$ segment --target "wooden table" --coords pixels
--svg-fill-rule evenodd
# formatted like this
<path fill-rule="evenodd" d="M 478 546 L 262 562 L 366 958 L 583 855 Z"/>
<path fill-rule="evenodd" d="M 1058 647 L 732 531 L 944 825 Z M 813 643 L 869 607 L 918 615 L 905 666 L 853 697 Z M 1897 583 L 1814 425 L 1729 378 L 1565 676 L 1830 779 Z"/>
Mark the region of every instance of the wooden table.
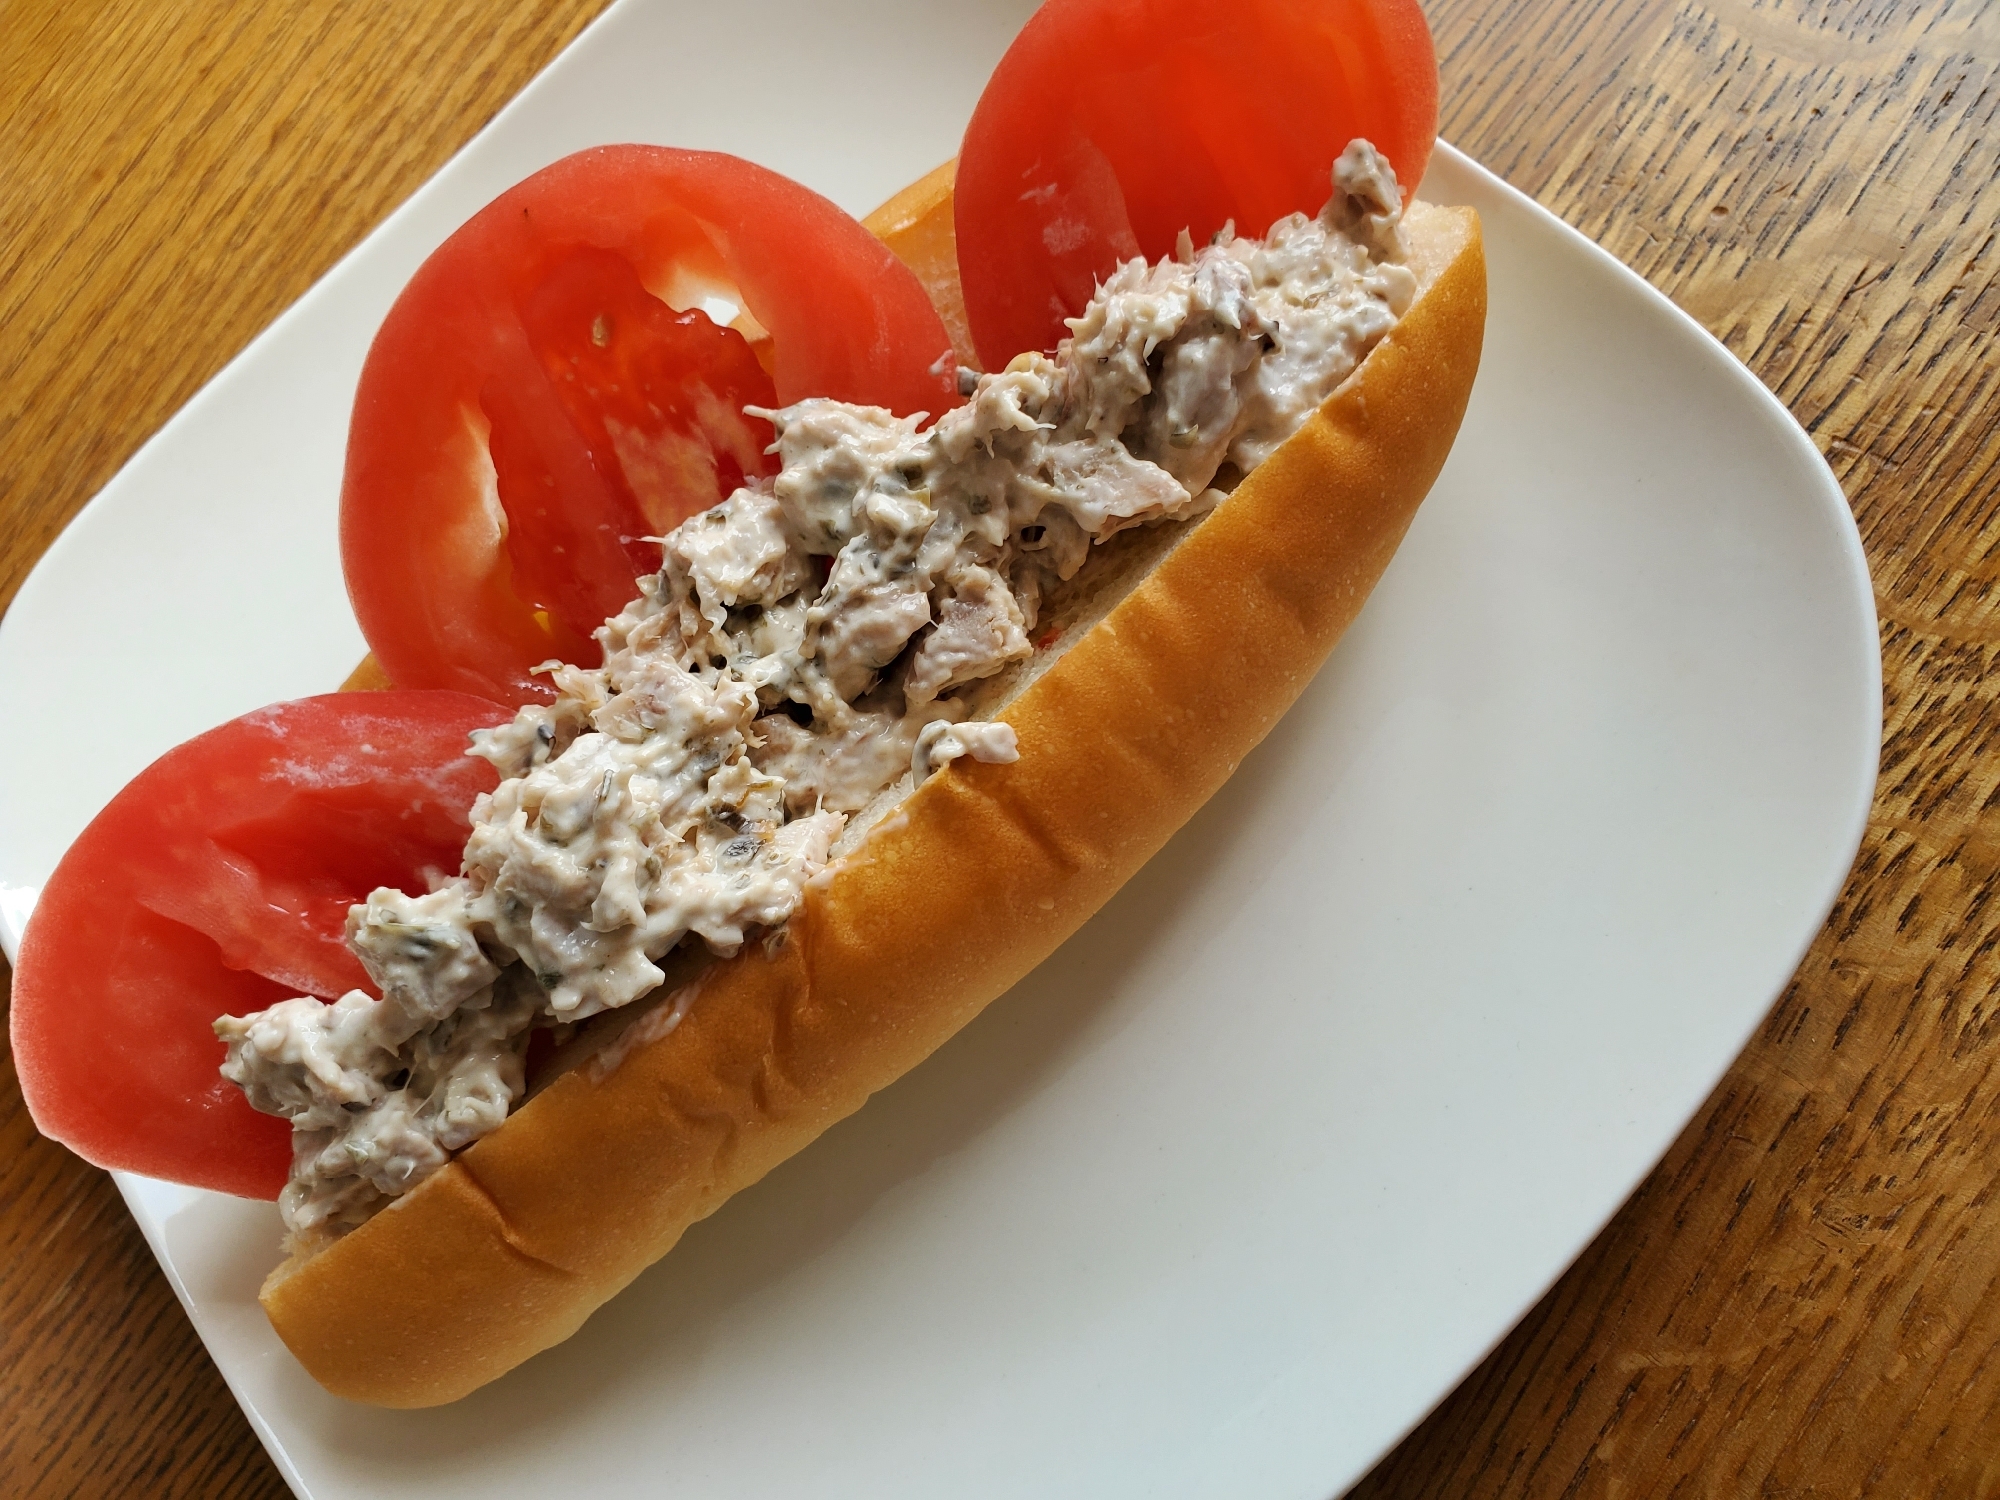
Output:
<path fill-rule="evenodd" d="M 1431 0 L 1444 80 L 1444 134 L 1629 262 L 1710 328 L 1778 393 L 1819 444 L 1854 504 L 1876 579 L 1887 683 L 1883 773 L 1871 827 L 1840 904 L 1769 1020 L 1658 1169 L 1516 1332 L 1356 1492 L 1367 1497 L 2000 1495 L 2000 753 L 2000 344 L 2000 7 L 1963 0 Z M 459 146 L 600 8 L 601 0 L 118 1 L 99 6 L 8 0 L 0 20 L 0 605 L 78 507 L 218 368 Z M 14 1495 L 276 1496 L 284 1489 L 204 1354 L 107 1179 L 32 1134 L 8 1064 L 0 1088 L 0 1487 Z"/>

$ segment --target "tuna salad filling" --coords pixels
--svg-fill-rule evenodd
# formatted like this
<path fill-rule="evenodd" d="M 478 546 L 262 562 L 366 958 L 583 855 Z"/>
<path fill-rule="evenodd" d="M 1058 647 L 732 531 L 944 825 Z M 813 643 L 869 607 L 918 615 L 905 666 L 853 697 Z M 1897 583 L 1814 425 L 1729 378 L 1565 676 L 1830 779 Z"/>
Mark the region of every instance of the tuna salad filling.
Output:
<path fill-rule="evenodd" d="M 1399 188 L 1385 159 L 1358 140 L 1334 164 L 1334 196 L 1318 216 L 1289 215 L 1259 240 L 1221 234 L 1155 264 L 1127 261 L 1104 283 L 1053 357 L 1033 353 L 965 382 L 968 400 L 934 422 L 816 398 L 770 413 L 782 467 L 664 537 L 661 568 L 599 632 L 601 667 L 550 666 L 558 697 L 472 739 L 501 782 L 475 803 L 461 872 L 420 897 L 382 889 L 348 914 L 347 937 L 380 995 L 354 990 L 330 1005 L 308 996 L 215 1024 L 228 1049 L 223 1071 L 257 1108 L 292 1121 L 295 1163 L 280 1205 L 295 1251 L 346 1232 L 500 1123 L 524 1089 L 527 1036 L 634 1003 L 662 984 L 664 956 L 692 938 L 720 956 L 786 921 L 853 816 L 963 757 L 1002 763 L 1016 758 L 1013 729 L 975 714 L 978 687 L 1030 658 L 1046 600 L 1082 567 L 1092 547 L 1126 528 L 1199 517 L 1292 434 L 1408 308 L 1417 284 L 1405 261 Z"/>

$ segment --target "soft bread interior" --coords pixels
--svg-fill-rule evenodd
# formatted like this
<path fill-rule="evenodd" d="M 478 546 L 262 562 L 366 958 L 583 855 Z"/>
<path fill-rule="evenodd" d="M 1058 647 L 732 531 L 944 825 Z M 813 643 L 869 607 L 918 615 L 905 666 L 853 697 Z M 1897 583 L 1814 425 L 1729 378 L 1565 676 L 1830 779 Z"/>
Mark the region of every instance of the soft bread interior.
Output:
<path fill-rule="evenodd" d="M 310 1372 L 335 1393 L 380 1405 L 423 1406 L 454 1400 L 563 1338 L 709 1213 L 927 1056 L 1069 936 L 1196 811 L 1297 697 L 1372 590 L 1447 455 L 1471 390 L 1484 328 L 1486 268 L 1472 211 L 1412 205 L 1407 221 L 1421 292 L 1408 314 L 1298 433 L 1202 521 L 1115 537 L 1053 608 L 1061 639 L 993 688 L 987 711 L 1015 725 L 1022 756 L 1009 766 L 959 760 L 879 815 L 809 891 L 787 929 L 723 962 L 687 956 L 658 996 L 571 1048 L 564 1067 L 494 1132 L 369 1223 L 312 1257 L 273 1272 L 262 1298 L 276 1330 Z"/>

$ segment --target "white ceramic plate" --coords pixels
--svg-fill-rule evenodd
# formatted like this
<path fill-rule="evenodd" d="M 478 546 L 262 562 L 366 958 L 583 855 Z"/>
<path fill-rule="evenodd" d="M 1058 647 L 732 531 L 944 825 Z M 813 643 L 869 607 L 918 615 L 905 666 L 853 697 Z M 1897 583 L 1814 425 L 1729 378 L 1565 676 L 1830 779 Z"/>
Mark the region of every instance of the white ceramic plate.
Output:
<path fill-rule="evenodd" d="M 1844 498 L 1803 433 L 1739 364 L 1636 277 L 1458 154 L 1441 147 L 1425 193 L 1485 214 L 1493 289 L 1485 368 L 1452 461 L 1371 605 L 1304 700 L 1217 799 L 1081 935 L 926 1066 L 710 1221 L 569 1343 L 449 1410 L 384 1414 L 328 1398 L 283 1353 L 253 1301 L 278 1233 L 273 1209 L 127 1177 L 120 1184 L 196 1325 L 279 1465 L 302 1496 L 605 1496 L 1328 1496 L 1353 1482 L 1501 1336 L 1593 1235 L 1700 1104 L 1789 976 L 1842 882 L 1861 833 L 1877 764 L 1880 682 L 1871 586 Z M 158 751 L 239 711 L 337 683 L 362 652 L 337 572 L 333 521 L 347 400 L 372 328 L 420 257 L 488 196 L 565 151 L 612 139 L 730 148 L 803 179 L 859 213 L 951 152 L 984 76 L 1029 8 L 1023 0 L 863 0 L 838 17 L 807 0 L 624 1 L 148 444 L 49 552 L 0 628 L 0 704 L 60 715 L 82 663 L 116 662 L 120 735 L 0 735 L 0 875 L 10 953 L 33 891 L 92 812 Z"/>

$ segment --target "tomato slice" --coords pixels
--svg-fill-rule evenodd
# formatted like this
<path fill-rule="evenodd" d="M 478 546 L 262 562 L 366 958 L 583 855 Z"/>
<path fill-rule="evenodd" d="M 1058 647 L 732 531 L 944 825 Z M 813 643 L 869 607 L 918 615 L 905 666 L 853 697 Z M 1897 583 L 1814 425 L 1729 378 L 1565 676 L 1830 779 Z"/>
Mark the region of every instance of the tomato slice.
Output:
<path fill-rule="evenodd" d="M 643 541 L 722 499 L 747 476 L 772 472 L 769 426 L 741 409 L 820 395 L 934 415 L 958 400 L 948 336 L 915 276 L 848 214 L 795 182 L 729 155 L 624 144 L 566 157 L 502 195 L 444 242 L 402 292 L 374 341 L 356 394 L 342 498 L 342 551 L 351 600 L 372 651 L 397 686 L 456 689 L 512 703 L 553 697 L 531 668 L 553 657 L 590 664 L 600 659 L 590 632 L 636 595 L 635 576 L 658 568 L 658 550 Z M 703 305 L 737 326 L 717 327 Z"/>
<path fill-rule="evenodd" d="M 291 1131 L 285 1121 L 255 1112 L 218 1071 L 225 1053 L 211 1022 L 305 993 L 331 999 L 351 988 L 373 988 L 342 940 L 347 909 L 380 885 L 421 893 L 429 872 L 457 872 L 475 795 L 497 784 L 491 766 L 465 754 L 470 731 L 507 721 L 513 711 L 461 693 L 392 691 L 321 696 L 275 705 L 230 722 L 169 751 L 119 793 L 67 852 L 38 899 L 22 941 L 13 983 L 11 1032 L 20 1085 L 39 1129 L 95 1163 L 246 1196 L 276 1198 L 289 1172 Z"/>
<path fill-rule="evenodd" d="M 1329 196 L 1332 163 L 1353 137 L 1366 137 L 1389 158 L 1407 195 L 1422 177 L 1435 136 L 1438 92 L 1434 50 L 1416 0 L 1051 0 L 1025 26 L 989 80 L 963 139 L 956 184 L 956 240 L 971 332 L 987 369 L 999 369 L 1017 352 L 1053 347 L 1103 278 L 1124 258 L 1168 255 L 1184 227 L 1201 243 L 1231 219 L 1243 234 L 1260 234 L 1287 212 L 1315 212 Z"/>

